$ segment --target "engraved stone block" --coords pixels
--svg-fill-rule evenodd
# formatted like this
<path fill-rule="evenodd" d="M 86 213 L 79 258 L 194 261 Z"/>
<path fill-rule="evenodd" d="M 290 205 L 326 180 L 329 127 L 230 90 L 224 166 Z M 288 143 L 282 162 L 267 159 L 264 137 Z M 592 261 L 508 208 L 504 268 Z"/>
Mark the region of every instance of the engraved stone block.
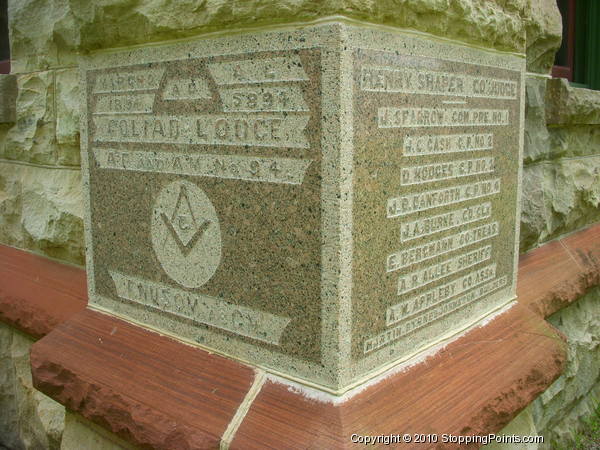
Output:
<path fill-rule="evenodd" d="M 522 139 L 524 59 L 514 54 L 483 50 L 419 35 L 333 23 L 296 29 L 258 32 L 92 54 L 82 63 L 83 109 L 82 143 L 87 203 L 88 274 L 91 306 L 336 394 L 461 331 L 514 299 L 518 203 Z"/>

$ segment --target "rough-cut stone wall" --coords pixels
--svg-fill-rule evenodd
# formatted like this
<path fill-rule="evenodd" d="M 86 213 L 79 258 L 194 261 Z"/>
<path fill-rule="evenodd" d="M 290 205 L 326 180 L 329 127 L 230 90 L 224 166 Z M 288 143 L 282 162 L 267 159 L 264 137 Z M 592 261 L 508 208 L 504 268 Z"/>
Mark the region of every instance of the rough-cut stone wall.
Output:
<path fill-rule="evenodd" d="M 178 1 L 162 0 L 90 2 L 83 0 L 23 0 L 10 5 L 12 52 L 19 72 L 73 65 L 75 52 L 93 49 L 130 45 L 190 36 L 206 32 L 312 20 L 328 16 L 339 15 L 370 22 L 415 29 L 447 37 L 505 50 L 524 51 L 528 39 L 533 66 L 545 71 L 551 62 L 560 30 L 560 21 L 556 20 L 556 7 L 546 0 L 292 0 Z"/>
<path fill-rule="evenodd" d="M 76 68 L 59 68 L 47 70 L 31 67 L 32 72 L 16 73 L 18 92 L 16 102 L 16 120 L 14 124 L 0 124 L 0 243 L 28 249 L 77 264 L 84 264 L 82 185 L 80 171 L 78 109 L 79 94 Z"/>
<path fill-rule="evenodd" d="M 521 251 L 525 251 L 542 243 L 600 220 L 600 91 L 570 87 L 565 80 L 548 80 L 531 76 L 527 78 L 526 93 L 526 111 L 521 229 Z"/>
<path fill-rule="evenodd" d="M 57 403 L 36 390 L 32 386 L 29 352 L 33 341 L 25 335 L 0 321 L 0 443 L 12 450 L 31 449 L 56 449 L 60 448 L 64 423 L 65 408 Z"/>
<path fill-rule="evenodd" d="M 526 116 L 525 121 L 522 211 L 520 237 L 520 250 L 524 252 L 560 236 L 600 221 L 600 116 L 600 92 L 568 87 L 566 82 L 547 78 L 560 42 L 561 31 L 560 16 L 556 8 L 556 2 L 540 0 L 530 2 L 529 15 L 533 19 L 525 21 L 527 34 Z"/>
<path fill-rule="evenodd" d="M 573 304 L 550 317 L 549 321 L 568 337 L 568 364 L 564 374 L 555 381 L 532 405 L 531 409 L 536 429 L 545 439 L 545 445 L 541 448 L 551 448 L 552 440 L 566 446 L 573 439 L 572 432 L 578 429 L 582 417 L 589 417 L 600 402 L 600 288 L 596 288 Z"/>
<path fill-rule="evenodd" d="M 79 450 L 83 449 L 96 450 L 131 450 L 136 448 L 122 440 L 117 436 L 111 433 L 75 414 L 67 411 L 65 419 L 65 426 L 61 443 L 60 450 Z"/>

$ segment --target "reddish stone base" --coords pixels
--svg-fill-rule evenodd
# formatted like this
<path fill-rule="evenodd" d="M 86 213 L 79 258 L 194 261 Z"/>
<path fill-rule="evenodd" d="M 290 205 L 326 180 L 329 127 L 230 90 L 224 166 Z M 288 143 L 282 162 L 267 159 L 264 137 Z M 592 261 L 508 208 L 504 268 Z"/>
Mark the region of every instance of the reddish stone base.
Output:
<path fill-rule="evenodd" d="M 565 356 L 564 344 L 558 333 L 543 320 L 518 304 L 484 327 L 474 329 L 422 363 L 382 381 L 340 404 L 324 403 L 309 399 L 285 385 L 269 381 L 264 383 L 236 432 L 230 448 L 344 448 L 353 446 L 350 438 L 353 433 L 373 435 L 407 433 L 487 434 L 501 429 L 561 374 Z M 256 377 L 252 369 L 103 314 L 87 310 L 76 315 L 33 346 L 31 360 L 35 387 L 67 407 L 137 445 L 154 448 L 185 449 L 216 448 Z"/>
<path fill-rule="evenodd" d="M 519 273 L 519 303 L 484 326 L 472 329 L 423 362 L 383 380 L 342 403 L 318 402 L 262 376 L 251 368 L 89 309 L 76 313 L 33 346 L 31 357 L 33 378 L 36 387 L 72 410 L 137 445 L 154 448 L 217 448 L 224 438 L 231 448 L 343 448 L 352 447 L 351 434 L 368 435 L 418 433 L 486 434 L 500 430 L 561 374 L 565 360 L 565 345 L 559 333 L 542 318 L 573 301 L 600 280 L 600 225 L 530 252 L 522 258 Z M 22 295 L 17 303 L 0 292 L 0 312 L 2 319 L 27 331 L 25 313 L 6 313 L 27 302 L 28 295 Z M 28 291 L 41 306 L 46 304 L 46 288 Z M 2 274 L 0 289 L 10 286 L 10 277 Z M 402 448 L 428 448 L 414 442 Z M 433 446 L 437 448 L 456 448 L 456 444 Z M 61 321 L 56 316 L 46 327 Z M 31 327 L 39 335 L 43 327 Z"/>
<path fill-rule="evenodd" d="M 35 338 L 39 338 L 47 334 L 59 324 L 77 312 L 84 310 L 87 305 L 87 288 L 85 271 L 76 267 L 60 263 L 14 248 L 0 245 L 0 320 L 9 324 Z"/>

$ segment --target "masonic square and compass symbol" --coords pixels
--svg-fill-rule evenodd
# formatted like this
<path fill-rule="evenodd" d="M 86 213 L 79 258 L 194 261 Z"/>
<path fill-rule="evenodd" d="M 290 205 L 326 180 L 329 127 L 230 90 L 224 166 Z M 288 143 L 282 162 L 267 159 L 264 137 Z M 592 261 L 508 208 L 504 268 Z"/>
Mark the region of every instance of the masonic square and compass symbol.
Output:
<path fill-rule="evenodd" d="M 199 225 L 194 216 L 186 186 L 181 184 L 176 204 L 171 217 L 169 217 L 163 212 L 159 213 L 162 219 L 184 256 L 187 256 L 198 240 L 209 226 L 212 221 L 202 218 L 202 223 Z"/>
<path fill-rule="evenodd" d="M 196 184 L 183 180 L 179 180 L 166 185 L 160 192 L 156 199 L 153 211 L 151 232 L 154 251 L 162 267 L 170 278 L 182 285 L 189 288 L 199 287 L 206 283 L 214 274 L 220 262 L 221 256 L 221 237 L 219 221 L 214 207 L 206 195 Z"/>

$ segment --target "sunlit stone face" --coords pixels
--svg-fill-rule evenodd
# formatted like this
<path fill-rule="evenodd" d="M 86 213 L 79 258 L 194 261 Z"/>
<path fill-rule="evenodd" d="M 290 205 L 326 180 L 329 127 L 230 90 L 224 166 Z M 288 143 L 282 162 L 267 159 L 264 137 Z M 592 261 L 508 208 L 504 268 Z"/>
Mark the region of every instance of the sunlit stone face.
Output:
<path fill-rule="evenodd" d="M 419 37 L 331 23 L 297 30 L 255 33 L 95 54 L 86 59 L 82 72 L 84 119 L 82 142 L 86 177 L 89 284 L 91 305 L 273 371 L 338 392 L 472 324 L 514 298 L 515 243 L 522 115 L 522 59 Z"/>

